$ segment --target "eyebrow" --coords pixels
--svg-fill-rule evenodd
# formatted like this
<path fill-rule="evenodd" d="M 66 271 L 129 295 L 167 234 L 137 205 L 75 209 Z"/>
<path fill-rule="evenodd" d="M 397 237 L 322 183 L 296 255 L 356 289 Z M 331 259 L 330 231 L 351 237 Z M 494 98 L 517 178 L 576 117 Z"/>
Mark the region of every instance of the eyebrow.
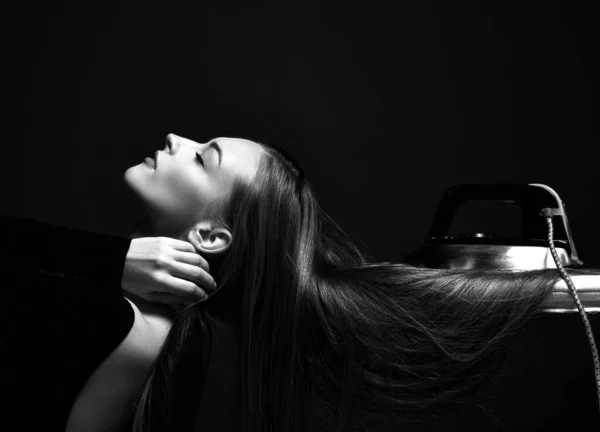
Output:
<path fill-rule="evenodd" d="M 217 151 L 218 155 L 219 166 L 221 165 L 222 155 L 222 150 L 220 146 L 214 141 L 209 144 L 209 148 L 213 148 Z"/>

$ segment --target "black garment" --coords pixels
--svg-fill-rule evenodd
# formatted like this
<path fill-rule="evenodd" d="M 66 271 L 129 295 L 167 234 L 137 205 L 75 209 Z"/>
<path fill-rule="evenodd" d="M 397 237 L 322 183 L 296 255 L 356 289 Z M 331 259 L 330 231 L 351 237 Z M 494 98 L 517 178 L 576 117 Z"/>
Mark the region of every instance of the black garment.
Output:
<path fill-rule="evenodd" d="M 86 232 L 64 227 L 58 227 L 29 219 L 0 216 L 0 236 L 1 241 L 0 266 L 2 293 L 0 304 L 0 387 L 4 396 L 8 396 L 8 403 L 0 404 L 0 417 L 4 425 L 12 425 L 11 430 L 44 431 L 64 430 L 72 404 L 84 384 L 101 362 L 114 350 L 130 331 L 134 318 L 133 310 L 121 294 L 121 281 L 126 255 L 132 239 Z"/>

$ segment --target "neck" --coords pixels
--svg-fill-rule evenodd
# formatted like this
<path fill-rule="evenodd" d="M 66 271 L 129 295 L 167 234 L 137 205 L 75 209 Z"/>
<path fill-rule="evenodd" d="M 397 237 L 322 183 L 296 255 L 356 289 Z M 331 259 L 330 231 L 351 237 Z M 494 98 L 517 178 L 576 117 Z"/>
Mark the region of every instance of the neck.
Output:
<path fill-rule="evenodd" d="M 173 311 L 167 306 L 160 303 L 152 303 L 134 294 L 130 293 L 125 293 L 125 297 L 126 297 L 137 306 L 140 311 L 146 318 L 149 316 L 155 316 L 170 317 Z"/>
<path fill-rule="evenodd" d="M 176 232 L 171 229 L 164 227 L 157 226 L 149 221 L 147 218 L 143 218 L 137 220 L 128 236 L 128 238 L 132 239 L 146 237 L 168 237 L 176 239 L 180 239 L 184 237 L 184 233 Z"/>

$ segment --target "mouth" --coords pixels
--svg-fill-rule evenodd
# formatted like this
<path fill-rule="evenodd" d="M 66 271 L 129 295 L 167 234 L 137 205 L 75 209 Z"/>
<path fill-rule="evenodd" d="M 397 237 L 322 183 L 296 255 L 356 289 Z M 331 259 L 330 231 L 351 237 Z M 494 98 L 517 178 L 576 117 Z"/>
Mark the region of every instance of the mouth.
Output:
<path fill-rule="evenodd" d="M 155 161 L 155 168 L 156 168 L 158 163 L 158 159 L 160 151 L 156 151 L 155 154 L 154 163 Z"/>
<path fill-rule="evenodd" d="M 156 167 L 156 165 L 155 160 L 149 157 L 146 157 L 144 161 L 144 163 L 151 167 L 155 169 Z"/>

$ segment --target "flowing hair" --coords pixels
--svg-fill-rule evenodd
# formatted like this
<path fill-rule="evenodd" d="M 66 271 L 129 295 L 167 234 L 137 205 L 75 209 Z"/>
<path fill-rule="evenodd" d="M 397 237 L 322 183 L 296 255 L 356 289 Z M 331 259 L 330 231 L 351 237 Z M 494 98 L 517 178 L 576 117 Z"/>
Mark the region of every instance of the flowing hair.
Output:
<path fill-rule="evenodd" d="M 458 400 L 484 378 L 498 363 L 494 354 L 501 353 L 507 339 L 533 317 L 560 277 L 555 270 L 523 271 L 494 271 L 427 269 L 396 263 L 376 263 L 358 248 L 318 204 L 311 186 L 295 161 L 280 148 L 263 144 L 264 153 L 253 182 L 238 180 L 229 199 L 219 204 L 221 222 L 233 232 L 231 246 L 220 258 L 209 260 L 218 291 L 206 302 L 183 309 L 176 316 L 168 336 L 140 392 L 133 420 L 134 432 L 192 430 L 196 412 L 190 396 L 201 397 L 210 359 L 211 317 L 219 317 L 233 324 L 236 338 L 236 370 L 235 407 L 240 432 L 329 430 L 340 431 L 365 429 L 374 418 L 405 417 Z"/>

